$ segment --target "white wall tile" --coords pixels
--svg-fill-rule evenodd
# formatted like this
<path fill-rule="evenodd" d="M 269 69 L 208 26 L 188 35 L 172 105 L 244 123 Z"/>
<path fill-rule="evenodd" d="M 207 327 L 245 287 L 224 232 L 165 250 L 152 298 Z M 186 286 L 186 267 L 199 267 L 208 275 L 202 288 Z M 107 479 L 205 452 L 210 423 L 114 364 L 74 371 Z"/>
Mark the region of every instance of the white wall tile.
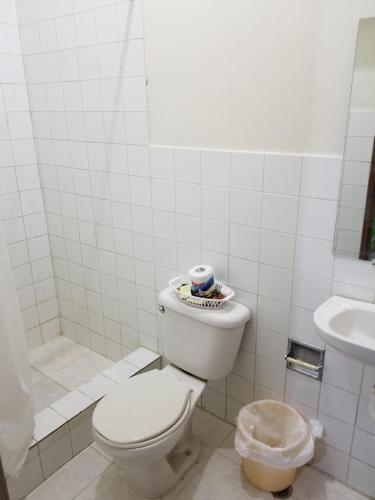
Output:
<path fill-rule="evenodd" d="M 260 230 L 256 228 L 231 224 L 230 227 L 230 239 L 229 254 L 236 257 L 240 257 L 256 261 L 260 260 L 259 259 L 259 246 Z"/>
<path fill-rule="evenodd" d="M 338 420 L 328 416 L 322 413 L 318 413 L 318 419 L 324 429 L 323 439 L 326 444 L 333 447 L 342 452 L 346 454 L 349 454 L 351 446 L 353 433 L 353 427 L 349 425 Z"/>
<path fill-rule="evenodd" d="M 363 364 L 353 358 L 348 357 L 336 352 L 328 351 L 327 350 L 325 358 L 325 368 L 323 374 L 323 380 L 328 383 L 349 391 L 355 394 L 359 394 L 360 390 L 363 370 Z"/>
<path fill-rule="evenodd" d="M 354 433 L 353 445 L 351 453 L 353 457 L 358 459 L 364 462 L 373 467 L 375 467 L 375 436 L 358 429 L 356 429 Z"/>
<path fill-rule="evenodd" d="M 229 257 L 229 280 L 232 285 L 241 289 L 245 291 L 253 292 L 257 293 L 258 283 L 258 264 L 252 261 L 247 260 L 235 257 Z"/>
<path fill-rule="evenodd" d="M 355 459 L 351 459 L 350 462 L 348 477 L 348 484 L 354 488 L 359 490 L 372 497 L 375 495 L 375 484 L 373 480 L 375 471 L 375 469 L 365 464 L 361 461 Z"/>
<path fill-rule="evenodd" d="M 314 466 L 323 472 L 330 475 L 343 482 L 345 481 L 347 474 L 349 462 L 349 456 L 329 446 L 324 443 L 318 443 L 316 447 L 316 451 L 314 459 Z"/>
<path fill-rule="evenodd" d="M 257 336 L 256 351 L 257 355 L 272 361 L 281 365 L 284 365 L 285 363 L 284 357 L 287 352 L 288 341 L 286 336 L 266 329 L 264 328 L 258 327 L 257 332 Z"/>
<path fill-rule="evenodd" d="M 199 150 L 175 149 L 174 153 L 175 169 L 175 177 L 176 181 L 183 182 L 187 182 L 199 184 L 201 180 L 201 173 L 200 158 L 201 154 Z"/>
<path fill-rule="evenodd" d="M 261 233 L 260 262 L 271 265 L 289 269 L 293 269 L 295 242 L 295 236 L 290 234 L 272 231 L 262 230 Z"/>
<path fill-rule="evenodd" d="M 304 156 L 302 166 L 301 195 L 305 197 L 321 198 L 325 199 L 338 200 L 340 182 L 342 158 L 336 158 Z"/>
<path fill-rule="evenodd" d="M 232 153 L 231 166 L 231 187 L 237 189 L 244 189 L 248 190 L 261 191 L 263 186 L 264 155 L 251 153 Z"/>
<path fill-rule="evenodd" d="M 292 281 L 293 275 L 291 271 L 277 267 L 261 264 L 259 272 L 259 293 L 260 295 L 284 302 L 290 303 L 292 291 Z"/>
<path fill-rule="evenodd" d="M 220 187 L 202 186 L 201 193 L 201 211 L 202 217 L 219 220 L 225 221 L 229 221 L 229 189 Z"/>
<path fill-rule="evenodd" d="M 285 370 L 286 372 L 285 364 L 276 363 L 270 360 L 264 358 L 258 355 L 256 360 L 255 375 L 255 380 L 258 384 L 267 388 L 277 393 L 281 394 L 284 392 L 285 384 Z"/>
<path fill-rule="evenodd" d="M 245 404 L 252 402 L 253 398 L 253 384 L 254 383 L 233 374 L 229 374 L 227 381 L 227 393 L 230 398 L 238 402 Z"/>
<path fill-rule="evenodd" d="M 328 241 L 299 236 L 296 243 L 295 270 L 302 273 L 312 274 L 319 277 L 330 279 L 332 276 L 333 271 L 334 259 L 332 252 L 332 243 Z"/>
<path fill-rule="evenodd" d="M 321 388 L 319 406 L 319 410 L 324 413 L 341 420 L 349 424 L 354 425 L 355 421 L 358 401 L 358 397 L 354 394 L 334 386 L 326 383 L 322 383 Z"/>
<path fill-rule="evenodd" d="M 158 178 L 170 180 L 173 180 L 174 176 L 174 164 L 173 149 L 154 146 L 150 148 L 150 156 L 151 176 L 154 178 Z"/>
<path fill-rule="evenodd" d="M 281 302 L 265 297 L 259 296 L 258 301 L 258 309 L 257 316 L 258 324 L 263 327 L 286 335 L 288 335 L 290 315 L 290 307 L 287 303 Z"/>
<path fill-rule="evenodd" d="M 176 193 L 176 212 L 191 215 L 200 216 L 201 212 L 201 188 L 198 184 L 182 183 L 175 183 Z"/>
<path fill-rule="evenodd" d="M 45 479 L 51 475 L 57 470 L 65 463 L 72 458 L 73 454 L 72 450 L 71 439 L 69 433 L 67 434 L 57 441 L 49 446 L 48 448 L 41 452 L 40 457 L 43 473 Z"/>
<path fill-rule="evenodd" d="M 295 273 L 293 283 L 293 296 L 292 300 L 293 304 L 307 309 L 314 310 L 326 300 L 330 297 L 330 281 L 310 275 L 299 273 Z"/>
<path fill-rule="evenodd" d="M 261 225 L 262 203 L 262 196 L 260 192 L 253 191 L 231 190 L 230 197 L 230 221 L 234 223 L 258 227 Z"/>
<path fill-rule="evenodd" d="M 298 209 L 298 197 L 265 193 L 263 199 L 262 228 L 266 229 L 294 234 L 296 234 Z"/>
<path fill-rule="evenodd" d="M 294 399 L 309 406 L 313 408 L 317 408 L 319 399 L 319 393 L 320 385 L 318 381 L 309 378 L 299 373 L 287 370 L 286 379 L 285 395 L 290 398 Z"/>
<path fill-rule="evenodd" d="M 301 174 L 301 168 L 302 158 L 299 156 L 295 156 L 271 154 L 265 154 L 264 181 L 264 190 L 266 193 L 270 193 L 290 195 L 299 195 Z"/>
<path fill-rule="evenodd" d="M 206 185 L 226 187 L 229 186 L 230 176 L 230 152 L 212 151 L 207 151 L 203 150 L 201 154 L 201 180 L 202 184 Z"/>
<path fill-rule="evenodd" d="M 300 202 L 298 224 L 298 234 L 315 238 L 319 238 L 325 240 L 333 241 L 335 225 L 337 204 L 333 201 L 309 198 L 301 198 Z"/>
<path fill-rule="evenodd" d="M 203 248 L 227 254 L 228 253 L 229 233 L 229 225 L 225 222 L 202 218 L 201 221 L 201 243 Z"/>
<path fill-rule="evenodd" d="M 169 181 L 161 180 L 152 180 L 152 204 L 154 208 L 164 210 L 171 211 L 175 211 L 175 192 L 173 183 Z"/>

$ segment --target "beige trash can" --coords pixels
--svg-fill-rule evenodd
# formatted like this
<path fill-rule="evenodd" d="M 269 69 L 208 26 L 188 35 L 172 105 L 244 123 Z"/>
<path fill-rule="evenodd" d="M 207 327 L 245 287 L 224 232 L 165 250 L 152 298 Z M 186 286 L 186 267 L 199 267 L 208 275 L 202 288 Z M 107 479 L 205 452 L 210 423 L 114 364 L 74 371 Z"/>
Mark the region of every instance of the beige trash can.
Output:
<path fill-rule="evenodd" d="M 314 421 L 309 424 L 294 408 L 274 400 L 262 400 L 250 404 L 241 409 L 237 418 L 237 431 L 235 439 L 235 448 L 242 458 L 242 465 L 244 473 L 249 482 L 259 489 L 270 492 L 279 492 L 289 487 L 295 478 L 297 468 L 305 464 L 312 459 L 314 452 L 314 438 L 321 434 L 322 428 L 318 422 Z"/>
<path fill-rule="evenodd" d="M 269 492 L 279 492 L 289 487 L 295 479 L 296 472 L 296 468 L 284 470 L 278 469 L 247 459 L 242 459 L 242 466 L 247 480 L 256 487 L 261 490 Z"/>

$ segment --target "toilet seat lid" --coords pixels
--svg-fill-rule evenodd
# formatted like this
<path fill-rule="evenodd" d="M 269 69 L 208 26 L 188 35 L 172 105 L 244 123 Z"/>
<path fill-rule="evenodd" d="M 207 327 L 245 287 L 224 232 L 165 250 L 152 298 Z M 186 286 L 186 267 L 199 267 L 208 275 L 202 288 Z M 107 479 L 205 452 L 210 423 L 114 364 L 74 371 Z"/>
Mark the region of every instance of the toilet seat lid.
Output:
<path fill-rule="evenodd" d="M 137 375 L 120 384 L 97 404 L 93 414 L 92 421 L 94 429 L 107 440 L 118 445 L 126 445 L 139 443 L 153 438 L 165 432 L 179 420 L 184 412 L 190 399 L 191 388 L 185 383 L 159 370 L 153 370 L 143 374 Z"/>

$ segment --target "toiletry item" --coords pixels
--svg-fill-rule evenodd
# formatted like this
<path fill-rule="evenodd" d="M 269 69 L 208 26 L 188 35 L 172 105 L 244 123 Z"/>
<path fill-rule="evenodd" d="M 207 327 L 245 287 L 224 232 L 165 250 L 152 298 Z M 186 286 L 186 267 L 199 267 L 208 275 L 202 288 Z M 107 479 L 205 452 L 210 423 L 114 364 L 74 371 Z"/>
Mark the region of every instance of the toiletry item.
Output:
<path fill-rule="evenodd" d="M 192 295 L 203 296 L 209 296 L 215 288 L 215 282 L 213 274 L 213 270 L 211 266 L 202 264 L 192 267 L 189 271 L 189 276 L 191 280 L 191 291 Z"/>

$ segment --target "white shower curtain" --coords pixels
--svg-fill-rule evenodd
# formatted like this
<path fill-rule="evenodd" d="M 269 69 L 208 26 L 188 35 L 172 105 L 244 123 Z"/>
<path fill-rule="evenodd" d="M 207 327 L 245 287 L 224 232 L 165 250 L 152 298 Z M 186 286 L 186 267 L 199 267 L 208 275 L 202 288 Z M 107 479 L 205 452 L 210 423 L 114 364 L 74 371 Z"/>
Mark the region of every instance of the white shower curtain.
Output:
<path fill-rule="evenodd" d="M 20 469 L 26 457 L 31 440 L 34 427 L 33 408 L 31 388 L 31 373 L 28 358 L 28 353 L 23 324 L 18 304 L 15 286 L 9 260 L 7 249 L 3 239 L 1 221 L 0 223 L 0 456 L 6 473 L 14 477 Z"/>

